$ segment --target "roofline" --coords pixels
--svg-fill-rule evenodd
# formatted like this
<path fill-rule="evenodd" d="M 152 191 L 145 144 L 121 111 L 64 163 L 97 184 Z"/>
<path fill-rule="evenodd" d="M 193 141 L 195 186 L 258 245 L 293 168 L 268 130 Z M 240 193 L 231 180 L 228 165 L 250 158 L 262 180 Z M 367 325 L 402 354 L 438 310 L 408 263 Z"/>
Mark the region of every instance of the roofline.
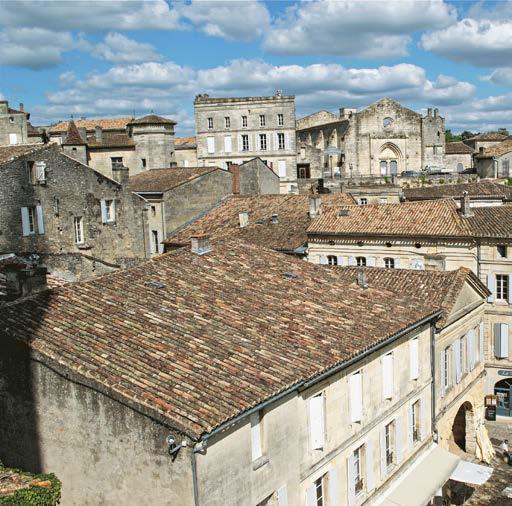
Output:
<path fill-rule="evenodd" d="M 20 154 L 4 161 L 0 161 L 0 167 L 4 165 L 12 162 L 25 156 L 31 155 L 40 151 L 51 148 L 56 145 L 49 143 L 45 144 L 37 143 L 28 143 L 24 144 L 19 144 L 15 146 L 34 146 L 36 147 L 32 150 L 22 154 Z M 6 146 L 1 146 L 0 149 L 12 147 L 13 146 L 8 145 Z"/>
<path fill-rule="evenodd" d="M 416 238 L 422 240 L 428 240 L 437 239 L 444 240 L 448 239 L 467 240 L 467 242 L 475 242 L 475 238 L 480 237 L 473 235 L 461 235 L 459 236 L 455 235 L 451 236 L 435 235 L 425 235 L 393 234 L 366 233 L 362 232 L 358 233 L 326 232 L 311 232 L 307 232 L 308 237 L 332 236 L 352 238 L 362 238 L 366 240 L 374 238 L 384 239 L 385 238 L 395 239 L 400 238 Z"/>
<path fill-rule="evenodd" d="M 295 391 L 301 391 L 317 384 L 327 378 L 363 359 L 386 346 L 390 343 L 430 321 L 439 319 L 442 314 L 443 310 L 437 310 L 425 317 L 424 317 L 412 324 L 383 340 L 359 354 L 341 362 L 316 375 L 307 380 L 303 380 L 243 412 L 231 419 L 224 422 L 208 433 L 201 435 L 200 441 L 206 442 L 212 437 L 222 431 L 232 426 L 248 416 L 285 397 Z M 201 451 L 199 450 L 194 449 L 194 452 Z"/>

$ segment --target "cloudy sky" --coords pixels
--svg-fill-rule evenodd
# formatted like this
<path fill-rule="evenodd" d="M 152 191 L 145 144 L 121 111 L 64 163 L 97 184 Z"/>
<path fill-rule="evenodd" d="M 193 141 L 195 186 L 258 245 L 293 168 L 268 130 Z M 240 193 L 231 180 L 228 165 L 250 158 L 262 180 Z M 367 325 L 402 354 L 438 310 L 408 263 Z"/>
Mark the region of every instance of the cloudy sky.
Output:
<path fill-rule="evenodd" d="M 177 135 L 193 134 L 193 98 L 198 93 L 208 93 L 212 96 L 239 96 L 273 93 L 277 88 L 296 96 L 298 117 L 322 109 L 335 111 L 341 106 L 362 107 L 383 96 L 390 96 L 419 111 L 429 106 L 438 107 L 452 130 L 484 130 L 506 127 L 512 129 L 512 2 L 446 2 L 442 0 L 361 1 L 354 0 L 289 2 L 229 1 L 206 1 L 168 2 L 164 0 L 140 1 L 0 1 L 0 94 L 15 106 L 21 101 L 32 114 L 32 124 L 45 124 L 74 116 L 96 117 L 156 113 L 178 120 Z"/>

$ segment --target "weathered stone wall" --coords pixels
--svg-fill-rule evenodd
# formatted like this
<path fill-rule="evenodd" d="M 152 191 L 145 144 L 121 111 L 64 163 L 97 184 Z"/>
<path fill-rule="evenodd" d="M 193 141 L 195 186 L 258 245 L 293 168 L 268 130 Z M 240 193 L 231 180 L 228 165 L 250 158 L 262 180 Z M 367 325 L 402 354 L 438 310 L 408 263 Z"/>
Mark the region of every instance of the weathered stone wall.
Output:
<path fill-rule="evenodd" d="M 157 124 L 153 125 L 132 125 L 132 131 L 136 154 L 139 159 L 146 159 L 146 169 L 152 169 L 169 168 L 175 162 L 174 135 L 174 127 L 169 124 Z"/>
<path fill-rule="evenodd" d="M 472 155 L 469 153 L 465 153 L 463 154 L 445 154 L 445 167 L 446 171 L 454 173 L 459 173 L 459 165 L 460 163 L 463 170 L 473 167 Z"/>
<path fill-rule="evenodd" d="M 112 166 L 111 157 L 121 157 L 123 160 L 123 165 L 129 168 L 130 172 L 130 175 L 134 175 L 144 170 L 142 167 L 142 163 L 140 158 L 134 148 L 99 149 L 88 149 L 88 165 L 94 169 L 107 177 L 112 178 Z"/>
<path fill-rule="evenodd" d="M 305 117 L 301 118 L 296 121 L 296 126 L 297 130 L 314 127 L 314 126 L 323 125 L 338 120 L 338 116 L 336 114 L 326 111 L 320 111 Z"/>
<path fill-rule="evenodd" d="M 171 431 L 166 427 L 97 391 L 66 378 L 39 362 L 34 361 L 25 345 L 2 335 L 2 352 L 0 358 L 0 459 L 6 465 L 34 472 L 55 472 L 62 481 L 62 504 L 82 506 L 111 505 L 137 506 L 142 504 L 191 506 L 194 502 L 189 449 L 182 450 L 173 464 L 167 452 L 166 438 Z"/>
<path fill-rule="evenodd" d="M 176 161 L 178 167 L 194 167 L 198 166 L 197 152 L 195 147 L 191 148 L 180 148 L 176 147 L 175 153 L 175 157 Z"/>
<path fill-rule="evenodd" d="M 444 119 L 438 115 L 438 109 L 434 109 L 433 115 L 430 108 L 426 116 L 421 119 L 422 135 L 422 149 L 423 155 L 421 168 L 425 168 L 427 166 L 431 166 L 440 168 L 444 167 L 445 139 Z"/>
<path fill-rule="evenodd" d="M 16 134 L 17 140 L 16 144 L 23 144 L 28 143 L 27 126 L 27 121 L 26 114 L 18 112 L 16 113 L 9 113 L 8 102 L 6 101 L 0 101 L 0 145 L 11 145 L 10 134 Z"/>
<path fill-rule="evenodd" d="M 297 164 L 309 164 L 310 174 L 310 178 L 319 178 L 323 177 L 323 157 L 320 150 L 304 142 L 299 142 L 297 148 Z"/>
<path fill-rule="evenodd" d="M 276 194 L 280 194 L 280 186 L 279 177 L 267 166 L 259 159 L 255 159 L 245 163 L 240 166 L 240 195 L 253 195 Z"/>

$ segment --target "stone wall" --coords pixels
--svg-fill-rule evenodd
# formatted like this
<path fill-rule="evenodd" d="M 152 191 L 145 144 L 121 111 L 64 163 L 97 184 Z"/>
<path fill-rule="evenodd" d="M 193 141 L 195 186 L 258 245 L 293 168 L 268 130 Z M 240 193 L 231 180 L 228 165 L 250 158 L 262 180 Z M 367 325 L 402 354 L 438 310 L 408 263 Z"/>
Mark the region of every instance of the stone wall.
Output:
<path fill-rule="evenodd" d="M 313 127 L 336 121 L 339 119 L 337 115 L 333 113 L 326 111 L 319 111 L 308 116 L 301 118 L 296 121 L 296 126 L 297 130 L 299 130 Z"/>
<path fill-rule="evenodd" d="M 445 154 L 445 162 L 444 166 L 447 172 L 456 173 L 460 172 L 460 167 L 463 170 L 473 167 L 472 155 L 469 153 L 464 153 L 460 154 Z M 459 163 L 461 165 L 459 168 Z"/>
<path fill-rule="evenodd" d="M 9 106 L 7 101 L 0 101 L 0 145 L 11 145 L 11 139 L 10 134 L 16 134 L 16 140 L 15 144 L 23 144 L 28 143 L 27 126 L 27 118 L 25 113 L 21 112 L 9 112 Z"/>
<path fill-rule="evenodd" d="M 197 151 L 195 147 L 188 148 L 184 148 L 176 147 L 175 153 L 175 157 L 176 161 L 178 167 L 194 167 L 198 166 Z"/>
<path fill-rule="evenodd" d="M 127 148 L 100 149 L 96 148 L 92 149 L 88 149 L 88 165 L 95 170 L 99 172 L 107 177 L 112 178 L 112 157 L 122 158 L 124 166 L 129 168 L 131 176 L 143 171 L 142 163 L 138 155 L 133 147 L 131 148 Z"/>
<path fill-rule="evenodd" d="M 174 148 L 174 126 L 170 124 L 139 125 L 135 124 L 131 126 L 133 139 L 135 143 L 135 147 L 136 155 L 139 160 L 146 159 L 146 169 L 154 169 L 169 168 L 176 162 Z"/>
<path fill-rule="evenodd" d="M 253 195 L 276 194 L 280 194 L 280 186 L 279 177 L 266 165 L 258 158 L 257 158 L 243 164 L 239 167 L 240 173 L 240 195 Z"/>

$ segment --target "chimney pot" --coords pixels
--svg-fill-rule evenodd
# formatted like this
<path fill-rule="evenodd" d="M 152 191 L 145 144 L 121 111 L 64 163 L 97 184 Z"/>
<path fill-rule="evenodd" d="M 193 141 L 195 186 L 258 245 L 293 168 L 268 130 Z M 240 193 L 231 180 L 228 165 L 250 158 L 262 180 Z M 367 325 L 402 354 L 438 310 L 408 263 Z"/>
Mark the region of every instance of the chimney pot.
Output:
<path fill-rule="evenodd" d="M 314 195 L 309 197 L 309 215 L 311 219 L 313 219 L 319 214 L 320 214 L 321 203 L 321 199 L 320 195 Z"/>
<path fill-rule="evenodd" d="M 208 235 L 204 233 L 200 233 L 192 236 L 191 239 L 191 252 L 198 255 L 203 255 L 211 251 L 209 239 Z"/>
<path fill-rule="evenodd" d="M 364 289 L 368 288 L 368 284 L 366 279 L 366 275 L 364 271 L 360 270 L 362 271 L 358 271 L 357 276 L 357 285 L 362 288 Z"/>
<path fill-rule="evenodd" d="M 470 203 L 470 199 L 469 195 L 467 191 L 463 191 L 463 195 L 461 198 L 461 204 L 460 208 L 461 214 L 464 217 L 469 217 L 473 216 L 473 214 Z"/>
<path fill-rule="evenodd" d="M 96 126 L 95 129 L 95 136 L 96 142 L 101 143 L 103 140 L 103 134 L 102 127 L 100 126 Z"/>
<path fill-rule="evenodd" d="M 232 175 L 232 192 L 234 195 L 238 195 L 241 193 L 240 184 L 240 169 L 239 165 L 235 164 L 231 164 L 228 166 L 228 170 Z"/>
<path fill-rule="evenodd" d="M 112 169 L 112 178 L 124 187 L 129 186 L 129 169 L 121 164 L 113 164 Z"/>
<path fill-rule="evenodd" d="M 245 228 L 249 223 L 249 215 L 247 211 L 242 211 L 244 212 L 239 213 L 239 220 L 240 228 Z"/>

